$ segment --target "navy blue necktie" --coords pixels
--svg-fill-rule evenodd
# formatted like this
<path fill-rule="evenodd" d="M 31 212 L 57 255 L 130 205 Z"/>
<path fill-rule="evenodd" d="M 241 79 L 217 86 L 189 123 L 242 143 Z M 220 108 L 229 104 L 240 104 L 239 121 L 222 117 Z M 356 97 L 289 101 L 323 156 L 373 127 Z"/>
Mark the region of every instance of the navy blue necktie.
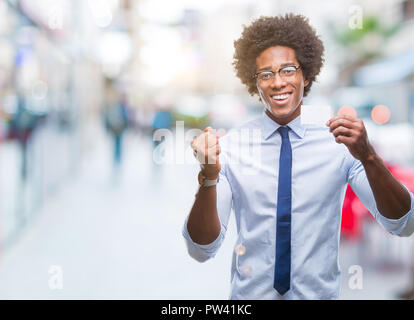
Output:
<path fill-rule="evenodd" d="M 291 180 L 292 158 L 292 152 L 288 132 L 290 127 L 280 127 L 278 130 L 282 138 L 282 142 L 280 154 L 278 186 L 277 209 L 276 236 L 275 276 L 274 277 L 274 288 L 282 295 L 286 293 L 290 288 L 291 254 Z"/>

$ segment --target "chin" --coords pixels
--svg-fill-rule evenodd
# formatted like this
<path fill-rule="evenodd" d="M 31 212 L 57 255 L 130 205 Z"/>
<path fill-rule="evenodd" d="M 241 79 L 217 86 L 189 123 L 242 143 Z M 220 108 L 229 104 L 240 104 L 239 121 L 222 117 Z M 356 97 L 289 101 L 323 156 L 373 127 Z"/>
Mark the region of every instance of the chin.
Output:
<path fill-rule="evenodd" d="M 295 113 L 296 109 L 293 109 L 288 112 L 284 111 L 285 110 L 280 110 L 280 108 L 272 108 L 272 112 L 275 117 L 283 119 L 284 118 L 288 118 L 290 117 Z"/>

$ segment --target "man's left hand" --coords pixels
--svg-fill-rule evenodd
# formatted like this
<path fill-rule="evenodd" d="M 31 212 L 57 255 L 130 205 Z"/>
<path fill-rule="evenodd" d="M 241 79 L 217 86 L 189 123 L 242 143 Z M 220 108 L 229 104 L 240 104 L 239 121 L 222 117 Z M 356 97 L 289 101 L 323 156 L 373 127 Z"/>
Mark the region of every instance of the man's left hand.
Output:
<path fill-rule="evenodd" d="M 363 121 L 359 119 L 349 115 L 340 115 L 328 120 L 329 121 L 325 124 L 330 127 L 330 132 L 332 132 L 335 137 L 335 141 L 338 143 L 342 143 L 346 145 L 353 157 L 363 162 L 369 159 L 375 155 L 375 151 L 368 139 L 367 133 L 364 125 Z"/>

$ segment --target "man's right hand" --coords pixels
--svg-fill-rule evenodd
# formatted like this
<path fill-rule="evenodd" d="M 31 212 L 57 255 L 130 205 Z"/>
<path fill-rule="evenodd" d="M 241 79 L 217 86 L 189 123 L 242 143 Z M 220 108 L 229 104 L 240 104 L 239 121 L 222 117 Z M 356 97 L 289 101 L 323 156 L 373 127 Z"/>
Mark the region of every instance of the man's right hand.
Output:
<path fill-rule="evenodd" d="M 191 142 L 191 146 L 194 151 L 195 155 L 201 166 L 201 171 L 204 176 L 209 180 L 213 180 L 217 178 L 221 169 L 221 166 L 219 160 L 219 155 L 221 151 L 219 143 L 219 137 L 215 134 L 213 134 L 213 130 L 211 127 L 207 127 L 201 135 L 196 138 Z"/>

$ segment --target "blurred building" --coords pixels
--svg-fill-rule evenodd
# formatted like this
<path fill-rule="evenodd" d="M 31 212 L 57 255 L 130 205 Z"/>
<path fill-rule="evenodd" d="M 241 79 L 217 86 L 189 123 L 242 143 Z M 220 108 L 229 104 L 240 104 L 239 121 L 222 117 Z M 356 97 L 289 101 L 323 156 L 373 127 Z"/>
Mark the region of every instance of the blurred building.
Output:
<path fill-rule="evenodd" d="M 0 197 L 9 201 L 2 201 L 0 213 L 1 221 L 0 242 L 5 246 L 13 242 L 19 232 L 32 220 L 39 209 L 69 176 L 76 172 L 86 154 L 91 151 L 101 135 L 100 113 L 104 101 L 105 79 L 109 77 L 119 77 L 131 54 L 131 42 L 127 32 L 129 27 L 126 15 L 129 1 L 46 1 L 9 0 L 0 2 L 0 87 L 1 133 L 0 156 L 2 160 L 0 183 Z M 22 165 L 26 174 L 20 174 Z M 31 123 L 30 132 L 25 129 Z M 19 139 L 25 133 L 24 141 Z"/>

